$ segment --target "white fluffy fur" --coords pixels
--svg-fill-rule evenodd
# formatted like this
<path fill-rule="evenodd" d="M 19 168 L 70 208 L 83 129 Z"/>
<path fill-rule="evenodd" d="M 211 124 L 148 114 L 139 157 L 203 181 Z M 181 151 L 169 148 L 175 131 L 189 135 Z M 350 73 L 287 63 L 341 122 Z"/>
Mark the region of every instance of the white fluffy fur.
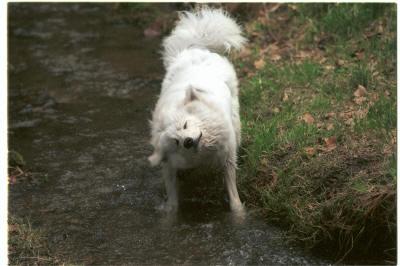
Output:
<path fill-rule="evenodd" d="M 223 165 L 225 172 L 225 181 L 230 201 L 231 210 L 238 211 L 243 209 L 236 187 L 236 154 L 240 141 L 240 126 L 237 78 L 232 65 L 226 58 L 215 52 L 229 51 L 231 48 L 240 49 L 245 40 L 241 35 L 241 28 L 222 10 L 203 9 L 195 12 L 182 12 L 176 27 L 163 43 L 164 50 L 163 55 L 166 74 L 162 86 L 161 94 L 154 111 L 151 123 L 152 131 L 151 143 L 154 148 L 154 152 L 149 158 L 151 165 L 155 166 L 161 163 L 168 197 L 167 204 L 167 209 L 176 209 L 178 202 L 176 186 L 176 170 L 215 164 Z M 184 147 L 183 143 L 189 138 L 195 142 L 191 148 Z"/>

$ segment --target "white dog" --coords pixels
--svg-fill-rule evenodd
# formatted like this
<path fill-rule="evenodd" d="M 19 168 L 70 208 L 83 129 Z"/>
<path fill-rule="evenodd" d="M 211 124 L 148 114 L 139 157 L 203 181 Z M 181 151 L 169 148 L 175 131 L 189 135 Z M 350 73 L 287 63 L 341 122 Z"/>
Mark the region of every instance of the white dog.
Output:
<path fill-rule="evenodd" d="M 202 166 L 208 167 L 216 163 L 224 168 L 224 179 L 228 193 L 231 210 L 236 211 L 244 210 L 236 186 L 236 155 L 240 140 L 240 125 L 238 91 L 238 82 L 232 65 L 226 58 L 215 52 L 228 52 L 231 48 L 240 49 L 246 40 L 241 35 L 241 28 L 223 10 L 202 9 L 195 12 L 184 12 L 180 14 L 180 19 L 172 33 L 163 42 L 163 57 L 166 73 L 162 86 L 161 94 L 154 111 L 151 123 L 152 131 L 151 143 L 154 148 L 154 153 L 148 158 L 152 166 L 162 165 L 168 200 L 166 206 L 169 211 L 177 208 L 178 202 L 176 179 L 177 170 Z"/>

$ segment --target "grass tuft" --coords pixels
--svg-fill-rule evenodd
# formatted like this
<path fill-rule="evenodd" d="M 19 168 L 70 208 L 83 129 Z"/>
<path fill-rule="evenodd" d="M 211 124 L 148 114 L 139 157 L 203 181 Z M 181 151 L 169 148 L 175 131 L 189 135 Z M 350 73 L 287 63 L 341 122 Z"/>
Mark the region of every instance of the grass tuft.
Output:
<path fill-rule="evenodd" d="M 29 220 L 18 218 L 14 216 L 10 216 L 8 222 L 9 244 L 8 249 L 10 264 L 11 265 L 65 265 L 51 256 L 42 232 L 33 228 Z"/>

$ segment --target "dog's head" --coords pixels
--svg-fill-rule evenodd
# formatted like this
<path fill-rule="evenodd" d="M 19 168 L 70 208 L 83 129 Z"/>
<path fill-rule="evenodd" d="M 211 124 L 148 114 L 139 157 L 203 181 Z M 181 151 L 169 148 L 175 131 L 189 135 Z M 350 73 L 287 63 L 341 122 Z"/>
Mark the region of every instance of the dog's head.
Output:
<path fill-rule="evenodd" d="M 225 130 L 224 125 L 221 121 L 221 117 L 211 104 L 206 101 L 202 95 L 203 91 L 191 87 L 187 89 L 184 100 L 177 111 L 172 117 L 171 122 L 161 134 L 158 144 L 154 153 L 149 159 L 152 165 L 156 165 L 164 160 L 168 160 L 168 156 L 176 155 L 184 161 L 192 159 L 204 151 L 215 150 L 217 149 L 218 142 Z"/>

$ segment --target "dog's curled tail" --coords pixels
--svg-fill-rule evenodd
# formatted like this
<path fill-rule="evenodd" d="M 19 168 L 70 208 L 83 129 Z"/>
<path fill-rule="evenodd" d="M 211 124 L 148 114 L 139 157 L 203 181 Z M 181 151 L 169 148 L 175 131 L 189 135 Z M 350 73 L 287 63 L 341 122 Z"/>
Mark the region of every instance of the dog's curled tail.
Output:
<path fill-rule="evenodd" d="M 241 28 L 226 12 L 221 9 L 215 9 L 203 8 L 194 12 L 180 12 L 179 20 L 175 28 L 172 32 L 163 42 L 163 57 L 165 66 L 168 66 L 179 53 L 188 48 L 196 47 L 203 48 L 216 52 L 229 52 L 232 48 L 239 50 L 246 41 L 246 40 L 241 34 Z"/>

